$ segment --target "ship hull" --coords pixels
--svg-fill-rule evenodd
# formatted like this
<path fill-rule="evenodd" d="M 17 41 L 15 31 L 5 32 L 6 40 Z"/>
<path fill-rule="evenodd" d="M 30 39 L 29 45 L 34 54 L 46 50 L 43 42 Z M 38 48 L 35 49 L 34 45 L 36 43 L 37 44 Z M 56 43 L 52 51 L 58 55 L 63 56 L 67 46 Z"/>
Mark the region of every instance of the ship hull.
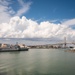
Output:
<path fill-rule="evenodd" d="M 9 48 L 11 49 L 6 49 L 2 48 L 1 50 L 0 48 L 0 52 L 11 52 L 22 51 L 28 51 L 30 49 L 26 48 L 22 48 L 18 49 L 13 49 Z"/>

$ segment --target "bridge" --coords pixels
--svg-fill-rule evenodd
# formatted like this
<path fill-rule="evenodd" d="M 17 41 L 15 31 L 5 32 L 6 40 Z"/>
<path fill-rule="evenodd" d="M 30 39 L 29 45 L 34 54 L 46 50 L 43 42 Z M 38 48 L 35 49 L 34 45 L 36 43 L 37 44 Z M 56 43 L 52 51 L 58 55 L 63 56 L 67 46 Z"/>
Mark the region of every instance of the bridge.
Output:
<path fill-rule="evenodd" d="M 66 41 L 66 37 L 65 37 L 63 42 L 58 43 L 60 42 L 52 44 L 39 45 L 29 46 L 32 48 L 61 48 L 74 47 L 75 46 L 75 42 L 68 42 Z M 69 46 L 68 47 L 68 45 L 69 45 Z M 72 47 L 72 45 L 73 45 L 73 46 Z"/>

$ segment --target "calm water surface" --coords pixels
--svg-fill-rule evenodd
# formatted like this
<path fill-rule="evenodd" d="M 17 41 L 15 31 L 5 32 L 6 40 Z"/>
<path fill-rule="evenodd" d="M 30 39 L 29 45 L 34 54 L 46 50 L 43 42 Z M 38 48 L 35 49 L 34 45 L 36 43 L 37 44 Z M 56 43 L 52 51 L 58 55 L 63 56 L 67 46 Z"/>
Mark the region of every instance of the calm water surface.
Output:
<path fill-rule="evenodd" d="M 67 52 L 65 52 L 62 48 L 61 50 L 55 49 L 30 49 L 29 51 L 17 52 L 10 52 L 0 53 L 0 75 L 75 75 L 75 53 Z"/>

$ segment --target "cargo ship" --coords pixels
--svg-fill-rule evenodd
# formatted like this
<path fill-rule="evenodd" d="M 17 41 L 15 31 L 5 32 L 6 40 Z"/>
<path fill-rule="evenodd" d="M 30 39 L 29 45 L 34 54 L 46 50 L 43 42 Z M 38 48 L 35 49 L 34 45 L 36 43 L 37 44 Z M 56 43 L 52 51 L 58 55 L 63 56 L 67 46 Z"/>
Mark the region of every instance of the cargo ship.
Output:
<path fill-rule="evenodd" d="M 28 47 L 23 44 L 9 45 L 11 44 L 0 44 L 0 52 L 9 52 L 22 51 L 28 51 L 30 49 Z"/>

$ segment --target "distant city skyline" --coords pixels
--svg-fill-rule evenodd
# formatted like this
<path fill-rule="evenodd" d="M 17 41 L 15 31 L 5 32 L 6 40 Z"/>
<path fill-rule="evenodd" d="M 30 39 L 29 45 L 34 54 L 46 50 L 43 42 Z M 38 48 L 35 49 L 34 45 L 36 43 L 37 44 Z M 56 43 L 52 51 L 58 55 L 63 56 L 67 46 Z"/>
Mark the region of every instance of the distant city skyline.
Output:
<path fill-rule="evenodd" d="M 0 38 L 41 38 L 62 39 L 65 37 L 69 40 L 75 38 L 75 0 L 0 0 L 0 17 L 1 15 L 0 20 Z"/>

